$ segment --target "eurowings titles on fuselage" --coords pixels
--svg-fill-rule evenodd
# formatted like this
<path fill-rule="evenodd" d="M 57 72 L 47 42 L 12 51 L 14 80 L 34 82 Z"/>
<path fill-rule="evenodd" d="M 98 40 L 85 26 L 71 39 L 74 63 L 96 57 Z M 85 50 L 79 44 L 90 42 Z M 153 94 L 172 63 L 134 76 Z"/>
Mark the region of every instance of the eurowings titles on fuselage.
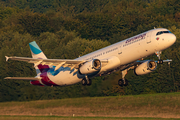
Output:
<path fill-rule="evenodd" d="M 67 59 L 48 59 L 44 54 L 35 41 L 29 43 L 31 52 L 32 54 L 32 58 L 18 57 L 6 57 L 7 60 L 10 59 L 14 60 L 25 61 L 29 63 L 33 63 L 35 68 L 37 72 L 37 76 L 31 81 L 31 84 L 36 85 L 45 86 L 43 85 L 50 86 L 56 86 L 71 85 L 82 81 L 82 85 L 91 85 L 91 78 L 98 75 L 103 75 L 109 73 L 113 71 L 122 70 L 122 79 L 119 80 L 118 83 L 121 86 L 129 84 L 125 78 L 125 75 L 129 69 L 135 69 L 135 74 L 140 75 L 146 74 L 156 70 L 157 66 L 156 62 L 157 63 L 163 63 L 163 60 L 159 59 L 158 62 L 153 60 L 137 61 L 137 60 L 153 54 L 154 53 L 158 53 L 158 56 L 160 56 L 161 51 L 166 49 L 172 45 L 173 45 L 176 40 L 176 36 L 166 29 L 162 28 L 157 28 L 159 29 L 154 29 L 140 34 L 124 40 L 114 44 L 101 49 L 80 57 L 73 60 Z M 28 80 L 31 78 L 19 77 L 8 77 L 5 79 L 17 79 Z M 164 60 L 164 62 L 169 62 L 173 60 Z"/>
<path fill-rule="evenodd" d="M 127 40 L 126 41 L 124 45 L 123 46 L 123 47 L 130 44 L 137 42 L 141 40 L 145 39 L 146 33 L 145 33 L 141 35 L 139 35 L 136 37 L 131 38 Z"/>

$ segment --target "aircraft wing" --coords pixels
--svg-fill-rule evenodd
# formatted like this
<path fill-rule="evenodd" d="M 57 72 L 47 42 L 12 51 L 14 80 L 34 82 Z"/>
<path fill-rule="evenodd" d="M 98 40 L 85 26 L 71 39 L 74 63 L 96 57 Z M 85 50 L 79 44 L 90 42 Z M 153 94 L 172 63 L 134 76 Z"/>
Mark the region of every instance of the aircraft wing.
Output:
<path fill-rule="evenodd" d="M 168 63 L 172 62 L 172 59 L 168 59 L 166 60 L 161 60 L 164 62 L 168 62 Z M 157 63 L 159 63 L 159 61 L 154 61 Z"/>
<path fill-rule="evenodd" d="M 142 61 L 139 60 L 135 62 L 137 63 L 135 64 L 142 63 L 147 61 L 149 60 L 140 60 Z M 162 60 L 163 64 L 165 62 L 172 62 L 172 59 L 168 59 L 166 60 Z M 157 63 L 159 63 L 159 61 L 154 61 Z"/>
<path fill-rule="evenodd" d="M 35 58 L 21 57 L 11 56 L 13 57 L 4 56 L 6 57 L 6 61 L 8 61 L 10 58 L 11 60 L 24 61 L 30 63 L 34 63 L 34 65 L 35 67 L 39 65 L 39 64 L 46 65 L 51 65 L 56 66 L 55 70 L 59 69 L 61 66 L 66 67 L 71 67 L 71 69 L 75 68 L 79 68 L 79 65 L 88 61 L 79 60 L 65 59 L 41 59 Z M 107 63 L 109 61 L 105 60 L 100 61 L 103 63 Z"/>
<path fill-rule="evenodd" d="M 140 64 L 145 62 L 149 60 L 138 60 L 136 61 L 131 63 L 121 66 L 120 70 L 131 69 L 132 68 L 133 70 L 134 66 L 140 65 Z M 169 64 L 171 64 L 169 63 L 173 61 L 170 59 L 166 59 L 168 60 L 162 60 L 163 62 L 167 62 Z M 159 61 L 154 61 L 157 63 L 159 63 Z"/>
<path fill-rule="evenodd" d="M 56 66 L 55 70 L 59 69 L 61 66 L 69 67 L 78 68 L 78 65 L 87 61 L 78 60 L 64 59 L 41 59 L 35 58 L 21 57 L 11 56 L 13 57 L 4 56 L 6 57 L 6 61 L 10 60 L 9 59 L 13 60 L 22 61 L 30 63 L 34 63 L 34 66 L 38 66 L 39 64 L 46 65 L 51 65 Z"/>
<path fill-rule="evenodd" d="M 40 80 L 40 78 L 30 77 L 7 77 L 3 79 L 7 79 L 20 80 Z"/>
<path fill-rule="evenodd" d="M 56 64 L 58 64 L 62 62 L 66 62 L 66 64 L 77 64 L 83 62 L 81 60 L 77 61 L 79 60 L 64 59 L 41 59 L 35 58 L 21 57 L 11 56 L 13 57 L 4 56 L 6 57 L 6 61 L 8 61 L 10 59 L 20 61 L 24 61 L 30 63 L 36 63 L 41 61 L 42 62 L 40 63 L 45 62 L 47 66 L 48 63 L 53 63 L 53 65 Z"/>

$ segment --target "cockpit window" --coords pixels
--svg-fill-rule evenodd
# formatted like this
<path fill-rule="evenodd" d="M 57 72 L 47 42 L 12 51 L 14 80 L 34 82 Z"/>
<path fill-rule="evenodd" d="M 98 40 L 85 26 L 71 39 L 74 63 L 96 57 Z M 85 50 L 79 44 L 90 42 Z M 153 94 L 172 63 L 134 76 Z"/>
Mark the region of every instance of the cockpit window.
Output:
<path fill-rule="evenodd" d="M 157 33 L 156 36 L 159 35 L 163 34 L 164 33 L 172 33 L 169 31 L 161 31 Z"/>

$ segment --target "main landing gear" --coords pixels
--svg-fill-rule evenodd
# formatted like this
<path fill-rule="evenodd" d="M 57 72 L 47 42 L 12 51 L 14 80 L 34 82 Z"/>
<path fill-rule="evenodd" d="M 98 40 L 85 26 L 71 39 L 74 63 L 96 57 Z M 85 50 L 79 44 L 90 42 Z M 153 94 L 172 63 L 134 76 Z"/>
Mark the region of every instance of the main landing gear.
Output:
<path fill-rule="evenodd" d="M 85 78 L 82 79 L 82 85 L 85 86 L 85 85 L 90 86 L 92 82 L 91 79 L 88 78 L 86 74 Z"/>
<path fill-rule="evenodd" d="M 119 79 L 118 84 L 119 86 L 124 87 L 122 86 L 127 86 L 128 84 L 128 80 L 126 79 Z"/>
<path fill-rule="evenodd" d="M 123 86 L 127 86 L 128 85 L 128 81 L 129 80 L 125 79 L 125 75 L 127 74 L 127 69 L 126 69 L 122 71 L 122 79 L 119 79 L 118 84 L 118 85 L 122 87 Z"/>

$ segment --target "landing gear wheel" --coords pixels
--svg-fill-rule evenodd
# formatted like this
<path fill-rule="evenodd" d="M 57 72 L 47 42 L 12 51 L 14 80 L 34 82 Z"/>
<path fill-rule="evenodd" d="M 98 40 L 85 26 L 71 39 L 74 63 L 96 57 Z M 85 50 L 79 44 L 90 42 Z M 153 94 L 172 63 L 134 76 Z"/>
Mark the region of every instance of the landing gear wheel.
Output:
<path fill-rule="evenodd" d="M 159 59 L 161 60 L 158 60 L 159 65 L 160 64 L 163 64 L 163 60 Z"/>
<path fill-rule="evenodd" d="M 119 79 L 118 84 L 118 85 L 122 87 L 123 86 L 127 86 L 128 84 L 128 80 L 127 79 L 123 80 L 124 79 Z"/>
<path fill-rule="evenodd" d="M 87 86 L 89 86 L 93 83 L 92 82 L 90 78 L 87 82 Z"/>
<path fill-rule="evenodd" d="M 126 78 L 125 81 L 124 86 L 127 86 L 128 84 L 128 80 Z"/>
<path fill-rule="evenodd" d="M 82 79 L 82 81 L 81 81 L 83 86 L 87 85 L 87 80 L 86 79 Z"/>
<path fill-rule="evenodd" d="M 124 81 L 121 79 L 119 79 L 118 84 L 118 85 L 122 87 L 124 85 Z"/>

